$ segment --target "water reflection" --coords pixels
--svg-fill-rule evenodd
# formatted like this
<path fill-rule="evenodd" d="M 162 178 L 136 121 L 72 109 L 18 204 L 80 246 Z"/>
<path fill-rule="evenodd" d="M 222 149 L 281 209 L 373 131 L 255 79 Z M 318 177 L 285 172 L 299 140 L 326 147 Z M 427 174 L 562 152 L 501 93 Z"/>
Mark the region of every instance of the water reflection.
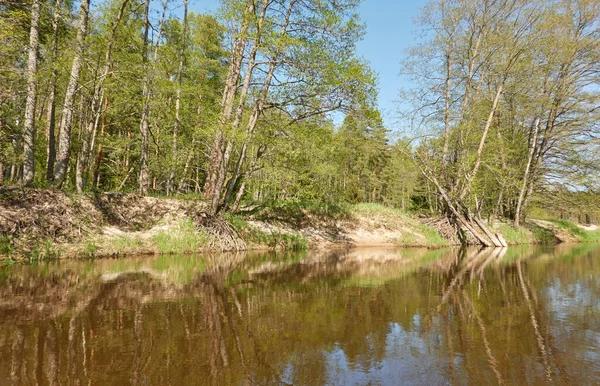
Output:
<path fill-rule="evenodd" d="M 600 248 L 594 244 L 548 248 L 521 247 L 502 250 L 355 250 L 282 255 L 237 255 L 164 257 L 4 267 L 0 271 L 0 384 L 175 384 L 240 385 L 285 384 L 304 385 L 331 384 L 595 384 L 600 383 Z"/>

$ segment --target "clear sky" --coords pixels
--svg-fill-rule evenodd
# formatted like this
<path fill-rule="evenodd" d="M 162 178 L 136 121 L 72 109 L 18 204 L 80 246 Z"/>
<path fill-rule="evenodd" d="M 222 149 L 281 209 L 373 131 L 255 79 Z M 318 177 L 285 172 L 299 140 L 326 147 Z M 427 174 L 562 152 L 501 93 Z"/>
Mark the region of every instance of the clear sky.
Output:
<path fill-rule="evenodd" d="M 357 47 L 359 55 L 369 61 L 372 69 L 379 74 L 379 106 L 383 115 L 386 126 L 390 129 L 396 129 L 394 118 L 398 93 L 401 87 L 406 85 L 405 81 L 399 74 L 401 61 L 414 36 L 413 32 L 416 28 L 412 21 L 418 15 L 421 7 L 425 4 L 426 0 L 363 0 L 359 10 L 360 17 L 367 27 L 366 35 Z M 213 12 L 218 8 L 219 0 L 190 0 L 190 9 L 199 12 Z"/>
<path fill-rule="evenodd" d="M 405 50 L 411 45 L 416 27 L 412 20 L 419 14 L 421 7 L 427 2 L 424 0 L 363 0 L 359 10 L 360 17 L 367 26 L 367 31 L 363 40 L 358 45 L 358 53 L 371 63 L 371 68 L 379 74 L 379 106 L 388 129 L 395 129 L 395 112 L 397 108 L 396 102 L 400 88 L 407 85 L 405 80 L 399 75 L 401 62 L 405 55 Z"/>

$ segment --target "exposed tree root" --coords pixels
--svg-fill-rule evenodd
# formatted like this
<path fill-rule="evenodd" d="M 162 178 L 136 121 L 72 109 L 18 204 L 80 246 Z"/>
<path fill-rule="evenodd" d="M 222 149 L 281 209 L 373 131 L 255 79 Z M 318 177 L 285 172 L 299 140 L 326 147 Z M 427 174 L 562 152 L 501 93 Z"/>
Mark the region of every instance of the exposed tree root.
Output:
<path fill-rule="evenodd" d="M 225 219 L 221 216 L 210 216 L 206 213 L 202 212 L 197 212 L 190 215 L 196 223 L 207 234 L 207 247 L 210 249 L 219 249 L 225 251 L 239 251 L 246 250 L 247 248 L 246 244 L 237 230 Z"/>

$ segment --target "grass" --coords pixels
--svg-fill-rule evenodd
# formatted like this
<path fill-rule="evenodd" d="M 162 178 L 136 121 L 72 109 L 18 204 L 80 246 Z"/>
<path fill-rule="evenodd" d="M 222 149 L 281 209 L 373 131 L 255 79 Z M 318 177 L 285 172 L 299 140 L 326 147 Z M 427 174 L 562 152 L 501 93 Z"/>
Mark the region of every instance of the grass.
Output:
<path fill-rule="evenodd" d="M 415 223 L 417 224 L 412 224 L 415 228 L 413 232 L 409 231 L 403 232 L 400 238 L 395 241 L 401 246 L 410 247 L 444 248 L 450 245 L 448 240 L 442 237 L 442 235 L 432 228 L 423 224 Z"/>
<path fill-rule="evenodd" d="M 87 240 L 83 245 L 83 247 L 81 253 L 84 257 L 90 258 L 94 258 L 98 249 L 98 248 L 94 241 L 91 240 Z"/>
<path fill-rule="evenodd" d="M 532 234 L 533 239 L 535 243 L 545 245 L 558 243 L 558 240 L 554 233 L 551 229 L 541 227 L 535 224 L 527 224 Z"/>
<path fill-rule="evenodd" d="M 289 251 L 302 251 L 308 249 L 309 244 L 307 239 L 301 235 L 292 233 L 276 232 L 265 232 L 259 229 L 248 227 L 242 234 L 244 239 L 249 242 L 259 245 L 265 245 L 273 249 L 277 249 Z"/>
<path fill-rule="evenodd" d="M 244 217 L 238 214 L 226 213 L 225 212 L 224 217 L 228 223 L 232 225 L 237 231 L 241 233 L 248 229 L 248 224 Z"/>
<path fill-rule="evenodd" d="M 308 249 L 308 240 L 301 235 L 293 233 L 275 232 L 267 232 L 251 227 L 245 219 L 245 218 L 240 215 L 227 213 L 225 216 L 226 220 L 241 234 L 244 240 L 255 244 L 268 246 L 269 248 L 278 249 L 289 251 L 302 251 Z"/>
<path fill-rule="evenodd" d="M 502 224 L 494 228 L 501 234 L 509 245 L 515 245 L 530 244 L 534 240 L 534 236 L 531 231 L 524 227 L 516 227 L 512 225 L 506 224 Z"/>
<path fill-rule="evenodd" d="M 162 232 L 152 237 L 152 243 L 157 247 L 161 254 L 181 254 L 197 252 L 206 242 L 206 235 L 202 232 L 196 231 L 196 227 L 191 219 L 187 219 L 180 222 L 175 229 L 167 232 Z"/>
<path fill-rule="evenodd" d="M 427 247 L 432 247 L 436 248 L 445 247 L 450 245 L 448 240 L 444 238 L 441 234 L 434 229 L 426 225 L 422 224 L 418 224 L 419 228 L 425 237 L 427 241 Z"/>
<path fill-rule="evenodd" d="M 110 243 L 110 247 L 114 254 L 119 255 L 130 253 L 138 249 L 143 246 L 143 242 L 140 240 L 135 238 L 131 238 L 123 237 L 119 236 L 111 239 Z"/>
<path fill-rule="evenodd" d="M 61 252 L 59 248 L 55 246 L 51 240 L 46 239 L 34 245 L 27 256 L 28 260 L 33 263 L 47 260 L 51 260 L 56 259 L 60 256 Z"/>
<path fill-rule="evenodd" d="M 4 255 L 5 256 L 9 257 L 13 254 L 14 250 L 14 246 L 12 242 L 12 241 L 8 235 L 1 235 L 0 238 L 0 256 Z"/>
<path fill-rule="evenodd" d="M 249 215 L 253 215 L 256 219 L 266 221 L 278 221 L 289 224 L 297 228 L 300 228 L 308 225 L 314 220 L 330 220 L 341 219 L 350 217 L 350 205 L 341 203 L 331 203 L 313 202 L 293 200 L 285 201 L 272 201 L 261 204 L 254 209 L 248 212 Z"/>
<path fill-rule="evenodd" d="M 569 232 L 576 237 L 582 242 L 600 242 L 600 230 L 587 230 L 582 228 L 576 224 L 572 222 L 565 220 L 549 220 L 554 224 L 560 228 L 565 230 Z"/>

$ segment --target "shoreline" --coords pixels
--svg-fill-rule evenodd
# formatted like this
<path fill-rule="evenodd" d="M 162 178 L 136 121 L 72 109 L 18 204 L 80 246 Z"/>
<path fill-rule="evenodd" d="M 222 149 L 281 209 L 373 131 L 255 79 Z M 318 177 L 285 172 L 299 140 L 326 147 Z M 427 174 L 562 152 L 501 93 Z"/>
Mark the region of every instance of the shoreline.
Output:
<path fill-rule="evenodd" d="M 327 204 L 286 203 L 248 207 L 236 214 L 226 213 L 216 219 L 206 217 L 206 204 L 200 199 L 150 197 L 127 193 L 107 193 L 72 195 L 57 190 L 20 188 L 0 188 L 0 260 L 15 260 L 34 261 L 75 258 L 109 258 L 137 255 L 156 255 L 238 251 L 256 251 L 279 250 L 290 251 L 376 247 L 381 248 L 399 248 L 414 247 L 434 249 L 456 245 L 458 241 L 450 236 L 452 230 L 444 227 L 440 219 L 410 215 L 399 210 L 376 204 L 341 205 Z M 595 226 L 587 227 L 560 220 L 531 220 L 518 229 L 505 222 L 496 221 L 489 225 L 506 239 L 509 245 L 530 244 L 553 244 L 600 240 L 600 232 Z"/>

